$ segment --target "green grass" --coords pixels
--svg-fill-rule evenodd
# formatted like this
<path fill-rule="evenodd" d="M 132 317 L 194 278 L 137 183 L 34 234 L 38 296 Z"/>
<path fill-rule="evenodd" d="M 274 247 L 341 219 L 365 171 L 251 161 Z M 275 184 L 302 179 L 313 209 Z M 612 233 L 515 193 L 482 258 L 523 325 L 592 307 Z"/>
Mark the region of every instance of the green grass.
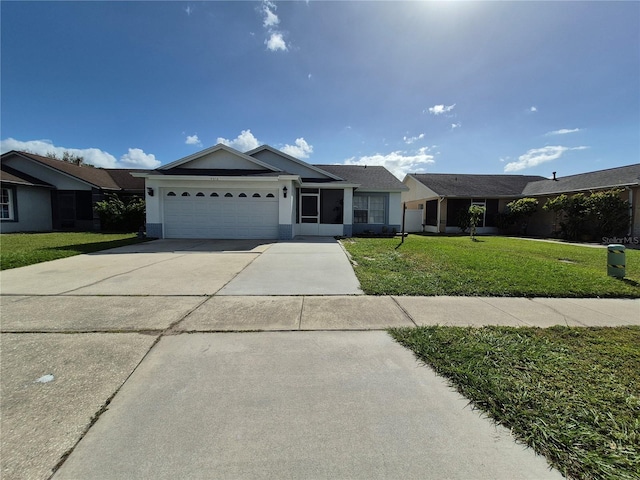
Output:
<path fill-rule="evenodd" d="M 0 235 L 0 270 L 4 270 L 33 264 L 56 259 L 118 247 L 141 242 L 146 240 L 138 239 L 136 234 L 112 234 L 94 233 L 66 232 L 64 233 L 27 233 L 5 234 Z"/>
<path fill-rule="evenodd" d="M 417 357 L 449 379 L 453 386 L 476 406 L 497 422 L 509 428 L 518 439 L 546 457 L 550 463 L 569 478 L 592 479 L 638 479 L 640 471 L 640 327 L 596 328 L 556 327 L 546 329 L 505 327 L 464 328 L 433 326 L 390 330 L 391 335 L 400 343 L 414 351 Z"/>
<path fill-rule="evenodd" d="M 428 295 L 556 297 L 640 297 L 640 250 L 626 250 L 626 277 L 622 280 L 607 276 L 607 250 L 603 248 L 591 248 L 558 243 L 532 241 L 502 237 L 482 237 L 475 242 L 464 236 L 450 237 L 409 235 L 401 246 L 399 239 L 375 239 L 359 238 L 343 240 L 343 244 L 356 263 L 355 271 L 365 293 L 372 295 Z"/>

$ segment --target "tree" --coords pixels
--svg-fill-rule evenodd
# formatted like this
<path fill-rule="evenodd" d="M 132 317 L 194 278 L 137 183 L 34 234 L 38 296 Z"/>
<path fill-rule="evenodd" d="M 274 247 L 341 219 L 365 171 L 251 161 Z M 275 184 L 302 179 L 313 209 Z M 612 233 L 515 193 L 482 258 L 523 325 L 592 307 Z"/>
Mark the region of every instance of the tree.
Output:
<path fill-rule="evenodd" d="M 477 205 L 470 205 L 468 212 L 469 216 L 470 234 L 471 239 L 475 241 L 476 230 L 477 226 L 481 223 L 485 212 L 485 207 Z"/>
<path fill-rule="evenodd" d="M 512 224 L 519 224 L 521 233 L 526 235 L 529 219 L 537 210 L 539 202 L 534 198 L 525 197 L 511 202 L 506 205 L 507 209 L 508 223 Z"/>
<path fill-rule="evenodd" d="M 88 166 L 92 165 L 85 164 L 83 156 L 75 154 L 69 151 L 65 150 L 60 157 L 55 151 L 46 152 L 45 156 L 52 159 L 64 161 L 65 162 L 74 164 L 79 166 L 83 165 Z"/>

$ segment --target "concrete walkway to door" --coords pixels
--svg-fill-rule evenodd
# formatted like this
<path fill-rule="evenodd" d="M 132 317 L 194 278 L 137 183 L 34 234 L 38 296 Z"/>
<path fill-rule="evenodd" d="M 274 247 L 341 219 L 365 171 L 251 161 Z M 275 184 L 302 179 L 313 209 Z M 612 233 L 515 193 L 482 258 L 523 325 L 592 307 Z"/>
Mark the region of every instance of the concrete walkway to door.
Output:
<path fill-rule="evenodd" d="M 245 296 L 251 295 L 359 295 L 363 293 L 345 252 L 337 241 L 330 237 L 297 237 L 295 240 L 273 244 L 229 282 L 217 295 Z"/>

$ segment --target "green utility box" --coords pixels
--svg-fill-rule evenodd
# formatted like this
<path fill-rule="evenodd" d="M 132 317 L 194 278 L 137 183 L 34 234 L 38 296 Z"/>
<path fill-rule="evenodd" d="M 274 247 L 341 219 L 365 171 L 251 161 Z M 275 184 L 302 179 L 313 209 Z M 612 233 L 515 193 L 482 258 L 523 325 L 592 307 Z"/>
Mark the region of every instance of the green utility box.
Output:
<path fill-rule="evenodd" d="M 626 257 L 625 252 L 625 246 L 620 244 L 612 244 L 608 245 L 607 270 L 608 275 L 617 278 L 624 278 L 625 274 Z"/>

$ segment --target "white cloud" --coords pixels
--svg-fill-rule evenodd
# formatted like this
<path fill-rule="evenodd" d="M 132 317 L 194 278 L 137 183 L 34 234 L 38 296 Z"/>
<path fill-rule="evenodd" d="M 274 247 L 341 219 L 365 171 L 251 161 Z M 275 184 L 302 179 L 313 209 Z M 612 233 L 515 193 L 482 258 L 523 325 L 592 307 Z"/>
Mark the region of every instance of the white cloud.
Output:
<path fill-rule="evenodd" d="M 342 162 L 346 165 L 357 165 L 366 166 L 379 165 L 385 167 L 399 179 L 403 179 L 406 174 L 419 172 L 424 170 L 426 166 L 435 163 L 434 156 L 428 153 L 428 147 L 423 147 L 413 154 L 403 151 L 397 151 L 386 154 L 377 154 L 370 156 L 352 157 Z"/>
<path fill-rule="evenodd" d="M 128 153 L 122 156 L 120 160 L 121 164 L 126 168 L 155 168 L 159 166 L 161 162 L 157 160 L 153 154 L 146 154 L 142 149 L 136 148 L 129 148 Z"/>
<path fill-rule="evenodd" d="M 279 17 L 276 15 L 275 11 L 277 8 L 275 4 L 269 0 L 263 0 L 260 10 L 263 17 L 263 26 L 267 32 L 268 36 L 264 43 L 269 51 L 288 51 L 288 47 L 286 42 L 284 39 L 284 34 L 275 28 L 279 25 L 280 21 Z"/>
<path fill-rule="evenodd" d="M 267 28 L 275 26 L 279 24 L 279 20 L 278 16 L 274 12 L 277 7 L 272 2 L 264 0 L 262 4 L 262 11 L 264 15 L 263 24 L 264 27 Z"/>
<path fill-rule="evenodd" d="M 295 141 L 295 145 L 286 145 L 282 148 L 280 150 L 287 154 L 299 159 L 304 159 L 308 158 L 311 153 L 313 153 L 313 147 L 306 142 L 304 138 L 297 138 Z"/>
<path fill-rule="evenodd" d="M 581 131 L 581 129 L 577 128 L 573 128 L 575 129 L 561 129 L 553 131 L 546 133 L 546 136 L 559 135 L 574 133 Z"/>
<path fill-rule="evenodd" d="M 534 167 L 547 162 L 555 160 L 561 157 L 565 152 L 575 150 L 583 150 L 590 147 L 584 146 L 572 147 L 558 146 L 546 146 L 544 147 L 530 150 L 518 157 L 518 161 L 507 163 L 504 168 L 504 172 L 512 172 Z"/>
<path fill-rule="evenodd" d="M 186 139 L 185 144 L 189 145 L 193 145 L 202 146 L 202 144 L 198 137 L 197 133 L 196 135 L 188 135 Z"/>
<path fill-rule="evenodd" d="M 422 133 L 417 136 L 411 137 L 404 136 L 403 139 L 403 141 L 407 144 L 412 144 L 419 140 L 421 140 L 426 136 L 424 135 L 426 134 Z"/>
<path fill-rule="evenodd" d="M 433 114 L 434 115 L 438 115 L 452 111 L 456 105 L 457 104 L 451 104 L 453 105 L 446 106 L 443 104 L 439 105 L 434 105 L 433 107 L 429 107 L 428 109 L 429 113 Z"/>
<path fill-rule="evenodd" d="M 193 11 L 193 10 L 191 6 L 187 6 L 184 10 L 187 14 L 189 17 Z"/>
<path fill-rule="evenodd" d="M 455 123 L 452 123 L 451 125 L 451 129 L 454 130 L 461 127 L 461 123 L 459 122 Z"/>
<path fill-rule="evenodd" d="M 531 106 L 529 110 L 531 112 L 537 112 L 537 107 L 535 106 Z"/>
<path fill-rule="evenodd" d="M 247 130 L 242 130 L 240 134 L 236 138 L 232 140 L 226 139 L 221 137 L 217 138 L 217 143 L 221 143 L 242 152 L 245 152 L 256 148 L 262 144 L 251 132 L 248 128 Z"/>
<path fill-rule="evenodd" d="M 267 45 L 267 49 L 271 51 L 279 51 L 277 50 L 287 51 L 288 48 L 281 32 L 271 32 L 269 38 L 263 42 Z"/>
<path fill-rule="evenodd" d="M 28 151 L 38 155 L 45 156 L 50 153 L 54 153 L 60 158 L 65 151 L 75 155 L 83 157 L 85 163 L 98 167 L 107 168 L 155 168 L 161 164 L 153 154 L 145 154 L 140 148 L 129 149 L 128 153 L 124 155 L 118 161 L 113 155 L 96 148 L 79 149 L 56 146 L 49 140 L 38 140 L 22 141 L 10 138 L 0 141 L 0 153 L 4 153 L 11 150 Z"/>

